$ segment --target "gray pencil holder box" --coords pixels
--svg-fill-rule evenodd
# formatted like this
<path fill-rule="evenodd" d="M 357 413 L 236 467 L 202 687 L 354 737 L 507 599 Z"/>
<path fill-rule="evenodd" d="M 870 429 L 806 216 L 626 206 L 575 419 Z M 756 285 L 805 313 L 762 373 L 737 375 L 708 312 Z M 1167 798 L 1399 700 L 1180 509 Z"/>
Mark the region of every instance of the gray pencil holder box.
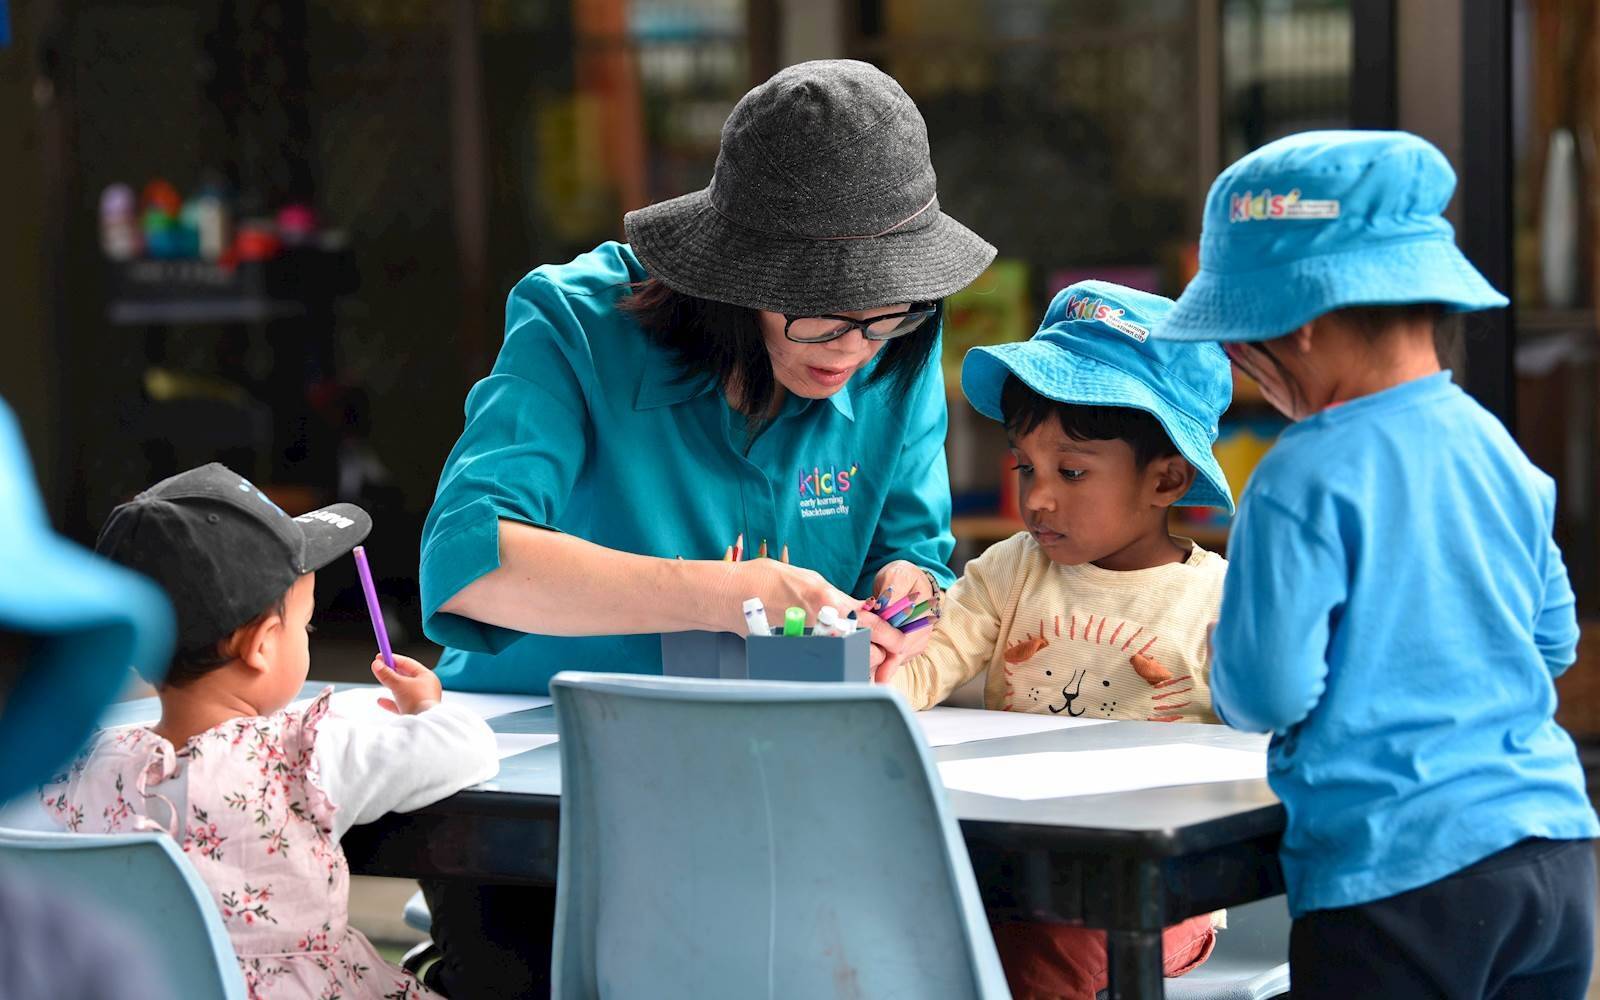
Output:
<path fill-rule="evenodd" d="M 870 632 L 861 629 L 846 637 L 813 635 L 809 628 L 804 636 L 786 637 L 777 628 L 770 636 L 741 636 L 731 633 L 698 631 L 661 634 L 663 674 L 670 676 L 733 679 L 869 683 L 870 679 Z"/>

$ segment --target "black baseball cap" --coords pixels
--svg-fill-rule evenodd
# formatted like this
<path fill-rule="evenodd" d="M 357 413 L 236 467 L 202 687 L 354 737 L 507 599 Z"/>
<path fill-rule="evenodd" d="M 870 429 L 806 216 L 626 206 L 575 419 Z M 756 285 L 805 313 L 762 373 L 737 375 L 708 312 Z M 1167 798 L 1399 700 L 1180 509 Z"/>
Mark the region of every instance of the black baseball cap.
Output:
<path fill-rule="evenodd" d="M 337 503 L 292 518 L 247 479 L 219 463 L 210 463 L 164 480 L 114 509 L 96 540 L 95 551 L 156 581 L 165 589 L 177 614 L 179 650 L 198 650 L 223 639 L 279 601 L 300 576 L 321 569 L 362 542 L 371 530 L 371 517 L 355 504 Z"/>

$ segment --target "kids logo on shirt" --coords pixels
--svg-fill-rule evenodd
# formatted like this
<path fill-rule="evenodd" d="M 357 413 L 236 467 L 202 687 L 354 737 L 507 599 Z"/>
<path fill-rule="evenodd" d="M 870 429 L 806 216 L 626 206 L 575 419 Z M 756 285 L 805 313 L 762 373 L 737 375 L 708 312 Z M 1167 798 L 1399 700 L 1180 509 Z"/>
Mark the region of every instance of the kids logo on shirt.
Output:
<path fill-rule="evenodd" d="M 847 468 L 813 466 L 810 470 L 800 469 L 798 480 L 799 510 L 802 518 L 838 516 L 849 514 L 848 494 L 858 473 L 858 466 L 853 463 Z"/>
<path fill-rule="evenodd" d="M 1248 190 L 1230 196 L 1230 222 L 1269 221 L 1291 219 L 1334 219 L 1340 216 L 1340 202 L 1335 199 L 1317 200 L 1303 199 L 1298 188 L 1284 194 L 1273 194 L 1270 189 L 1255 193 Z"/>
<path fill-rule="evenodd" d="M 1097 321 L 1142 343 L 1149 337 L 1149 331 L 1145 326 L 1123 319 L 1126 310 L 1107 305 L 1102 299 L 1074 294 L 1068 297 L 1065 306 L 1065 320 L 1070 321 Z"/>

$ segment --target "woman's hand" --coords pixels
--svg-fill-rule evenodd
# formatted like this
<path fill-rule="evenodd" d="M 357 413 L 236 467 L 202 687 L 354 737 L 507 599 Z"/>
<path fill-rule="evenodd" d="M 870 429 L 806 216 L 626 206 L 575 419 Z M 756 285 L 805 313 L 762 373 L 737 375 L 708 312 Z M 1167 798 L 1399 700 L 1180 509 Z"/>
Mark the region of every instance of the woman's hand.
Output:
<path fill-rule="evenodd" d="M 380 698 L 379 705 L 388 711 L 398 714 L 415 715 L 439 705 L 442 695 L 442 685 L 434 673 L 418 661 L 399 654 L 394 654 L 394 669 L 390 669 L 383 661 L 381 655 L 373 657 L 372 671 L 377 680 L 392 693 L 393 698 Z"/>
<path fill-rule="evenodd" d="M 716 564 L 725 567 L 723 579 L 712 598 L 717 607 L 712 617 L 721 630 L 744 634 L 746 630 L 742 607 L 745 601 L 753 597 L 762 600 L 770 626 L 781 628 L 785 611 L 788 607 L 800 607 L 806 611 L 808 625 L 815 625 L 817 612 L 825 605 L 834 607 L 842 617 L 859 608 L 861 602 L 836 589 L 819 574 L 811 570 L 782 563 L 768 558 Z"/>

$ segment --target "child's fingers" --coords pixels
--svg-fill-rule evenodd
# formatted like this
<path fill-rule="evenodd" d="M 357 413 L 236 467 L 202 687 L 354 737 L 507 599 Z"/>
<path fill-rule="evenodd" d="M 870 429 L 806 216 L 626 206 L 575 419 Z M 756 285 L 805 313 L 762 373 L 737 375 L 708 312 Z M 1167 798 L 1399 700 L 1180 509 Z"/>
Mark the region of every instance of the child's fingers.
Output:
<path fill-rule="evenodd" d="M 412 677 L 419 676 L 427 672 L 427 668 L 419 662 L 409 657 L 396 654 L 393 657 L 395 671 L 404 676 Z"/>
<path fill-rule="evenodd" d="M 396 702 L 389 698 L 380 698 L 378 702 L 379 706 L 393 714 L 400 714 L 400 710 Z"/>

